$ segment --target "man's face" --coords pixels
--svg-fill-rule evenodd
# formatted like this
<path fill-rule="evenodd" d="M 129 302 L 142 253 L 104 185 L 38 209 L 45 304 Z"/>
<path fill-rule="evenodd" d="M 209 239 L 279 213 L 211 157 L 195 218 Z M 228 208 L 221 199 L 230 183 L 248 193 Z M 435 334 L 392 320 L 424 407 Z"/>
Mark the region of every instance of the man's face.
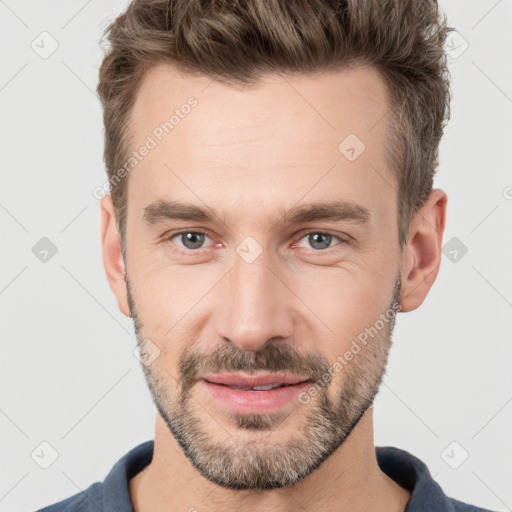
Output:
<path fill-rule="evenodd" d="M 143 367 L 157 409 L 188 458 L 204 477 L 228 488 L 263 489 L 292 485 L 309 474 L 345 440 L 372 403 L 384 372 L 400 288 L 400 251 L 398 243 L 396 181 L 386 162 L 388 109 L 385 86 L 377 71 L 369 68 L 311 76 L 271 76 L 251 90 L 242 91 L 208 80 L 177 73 L 172 67 L 160 66 L 148 74 L 139 93 L 131 121 L 133 149 L 143 146 L 150 136 L 157 143 L 129 174 L 126 266 L 129 301 L 139 342 L 149 339 L 156 359 Z M 168 134 L 157 128 L 178 109 L 179 120 Z M 205 210 L 211 217 L 190 216 L 192 209 L 175 207 L 180 203 Z M 300 216 L 312 205 L 329 205 L 323 212 Z M 328 218 L 322 215 L 336 202 L 339 215 Z M 192 108 L 182 108 L 192 96 L 198 103 Z M 162 203 L 173 203 L 174 208 L 162 208 Z"/>

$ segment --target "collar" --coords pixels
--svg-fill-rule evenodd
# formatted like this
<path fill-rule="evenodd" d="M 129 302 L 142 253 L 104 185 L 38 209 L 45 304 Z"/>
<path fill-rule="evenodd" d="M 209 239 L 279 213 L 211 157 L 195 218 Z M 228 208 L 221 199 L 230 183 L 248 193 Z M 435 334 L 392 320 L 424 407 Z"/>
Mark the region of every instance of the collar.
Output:
<path fill-rule="evenodd" d="M 382 471 L 401 486 L 411 491 L 411 497 L 407 506 L 405 512 L 429 512 L 435 509 L 438 512 L 455 512 L 453 501 L 445 495 L 440 486 L 433 479 L 427 467 L 422 461 L 406 451 L 393 447 L 375 447 L 378 464 Z M 147 466 L 153 458 L 154 440 L 149 440 L 132 449 L 115 464 L 105 479 L 102 488 L 103 512 L 134 512 L 129 495 L 129 480 Z"/>

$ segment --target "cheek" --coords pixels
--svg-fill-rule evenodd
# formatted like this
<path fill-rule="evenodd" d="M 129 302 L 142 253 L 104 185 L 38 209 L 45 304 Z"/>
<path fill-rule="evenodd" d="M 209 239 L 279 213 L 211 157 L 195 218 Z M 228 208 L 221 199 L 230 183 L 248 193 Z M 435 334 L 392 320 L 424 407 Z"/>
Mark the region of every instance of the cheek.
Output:
<path fill-rule="evenodd" d="M 366 269 L 360 264 L 349 271 L 345 268 L 327 268 L 309 272 L 303 272 L 293 288 L 295 292 L 313 313 L 307 315 L 313 323 L 307 328 L 315 330 L 319 348 L 332 363 L 349 348 L 353 340 L 367 328 L 373 325 L 388 308 L 394 282 L 389 272 L 376 272 L 374 265 Z"/>
<path fill-rule="evenodd" d="M 205 273 L 198 272 L 197 268 L 190 265 L 179 265 L 167 260 L 153 264 L 148 257 L 143 269 L 137 272 L 137 287 L 149 318 L 155 317 L 159 318 L 158 313 L 172 316 L 168 317 L 169 324 L 176 317 L 180 318 L 195 304 L 199 301 L 206 290 L 214 284 L 213 272 Z"/>
<path fill-rule="evenodd" d="M 194 317 L 194 312 L 205 292 L 204 286 L 208 286 L 208 282 L 201 284 L 191 270 L 185 271 L 176 266 L 165 266 L 146 268 L 142 271 L 136 272 L 134 277 L 130 276 L 136 303 L 137 314 L 142 325 L 141 334 L 155 342 L 159 347 L 163 355 L 171 357 L 176 362 L 194 335 L 193 328 L 190 324 L 190 319 Z"/>
<path fill-rule="evenodd" d="M 394 282 L 392 254 L 375 245 L 357 253 L 347 253 L 347 258 L 336 266 L 318 265 L 302 263 L 287 268 L 281 267 L 282 278 L 294 293 L 282 292 L 283 309 L 301 311 L 303 333 L 296 333 L 299 339 L 313 338 L 317 348 L 332 362 L 347 350 L 354 338 L 366 328 L 372 325 L 387 308 Z M 212 329 L 212 320 L 220 304 L 229 298 L 220 281 L 230 266 L 218 262 L 205 265 L 192 265 L 174 264 L 168 259 L 152 257 L 142 251 L 132 258 L 130 277 L 136 298 L 137 312 L 142 323 L 144 336 L 154 340 L 170 363 L 176 364 L 185 349 L 199 339 L 206 342 L 204 333 Z"/>

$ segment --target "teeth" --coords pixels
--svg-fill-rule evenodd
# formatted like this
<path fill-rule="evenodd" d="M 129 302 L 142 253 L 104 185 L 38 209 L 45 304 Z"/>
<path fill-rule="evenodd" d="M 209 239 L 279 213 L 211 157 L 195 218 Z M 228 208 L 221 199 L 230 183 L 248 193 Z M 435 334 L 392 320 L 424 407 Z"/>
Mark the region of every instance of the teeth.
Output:
<path fill-rule="evenodd" d="M 247 391 L 247 390 L 251 390 L 262 391 L 272 389 L 283 386 L 280 384 L 269 384 L 271 385 L 266 385 L 250 387 L 244 386 L 234 386 L 236 385 L 230 386 L 235 389 Z"/>

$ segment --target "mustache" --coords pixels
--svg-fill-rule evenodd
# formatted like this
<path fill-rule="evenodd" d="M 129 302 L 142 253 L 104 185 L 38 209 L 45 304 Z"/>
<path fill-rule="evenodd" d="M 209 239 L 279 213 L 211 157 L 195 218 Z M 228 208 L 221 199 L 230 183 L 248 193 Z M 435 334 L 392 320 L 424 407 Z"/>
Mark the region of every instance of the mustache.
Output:
<path fill-rule="evenodd" d="M 193 349 L 185 352 L 180 357 L 178 367 L 183 391 L 187 391 L 202 375 L 211 374 L 217 374 L 225 372 L 243 372 L 249 374 L 254 374 L 264 372 L 283 372 L 294 375 L 304 375 L 316 382 L 327 372 L 330 366 L 325 356 L 317 352 L 302 354 L 288 344 L 278 343 L 265 345 L 259 351 L 246 351 L 230 343 L 223 345 L 209 355 Z"/>

